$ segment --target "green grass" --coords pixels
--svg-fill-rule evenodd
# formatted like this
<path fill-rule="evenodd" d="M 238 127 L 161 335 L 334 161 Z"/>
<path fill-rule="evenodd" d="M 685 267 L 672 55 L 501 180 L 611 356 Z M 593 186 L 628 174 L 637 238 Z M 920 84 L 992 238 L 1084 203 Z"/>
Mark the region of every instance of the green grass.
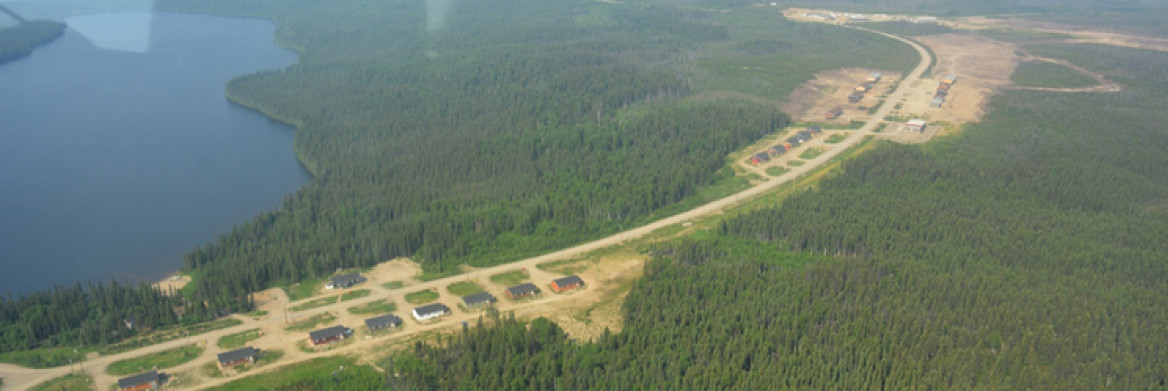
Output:
<path fill-rule="evenodd" d="M 71 360 L 76 363 L 83 358 L 89 352 L 93 351 L 95 348 L 77 348 L 77 353 L 74 353 L 74 348 L 66 347 L 55 347 L 21 351 L 17 351 L 0 353 L 0 362 L 10 363 L 32 368 L 50 368 L 69 364 Z"/>
<path fill-rule="evenodd" d="M 367 296 L 371 294 L 371 290 L 367 289 L 360 289 L 356 290 L 350 291 L 341 295 L 340 301 L 345 301 L 359 298 Z"/>
<path fill-rule="evenodd" d="M 429 290 L 422 290 L 421 291 L 417 291 L 405 295 L 405 300 L 411 304 L 424 304 L 432 302 L 436 300 L 440 297 L 439 293 Z"/>
<path fill-rule="evenodd" d="M 774 176 L 780 176 L 784 174 L 790 170 L 783 167 L 777 166 L 772 166 L 767 168 L 765 172 L 769 175 Z"/>
<path fill-rule="evenodd" d="M 326 379 L 331 383 L 334 371 L 341 367 L 345 368 L 345 377 L 368 377 L 374 380 L 372 384 L 380 382 L 381 376 L 371 367 L 357 364 L 353 358 L 342 356 L 334 356 L 315 359 L 256 376 L 250 376 L 210 389 L 220 391 L 242 391 L 284 389 L 316 389 L 312 387 L 298 387 L 294 385 Z M 336 390 L 347 389 L 342 385 L 338 385 Z"/>
<path fill-rule="evenodd" d="M 306 331 L 314 329 L 320 325 L 331 322 L 336 319 L 331 313 L 318 314 L 303 320 L 294 323 L 286 327 L 285 330 L 290 331 Z"/>
<path fill-rule="evenodd" d="M 292 285 L 283 287 L 282 288 L 286 293 L 290 301 L 295 301 L 308 298 L 314 296 L 324 281 L 323 277 L 322 278 L 308 279 Z"/>
<path fill-rule="evenodd" d="M 787 165 L 791 167 L 797 167 L 801 166 L 805 164 L 805 162 L 800 160 L 791 160 L 787 162 Z"/>
<path fill-rule="evenodd" d="M 155 367 L 159 369 L 163 369 L 177 366 L 190 361 L 196 358 L 201 354 L 203 349 L 193 344 L 160 352 L 115 362 L 109 365 L 107 369 L 107 373 L 117 376 L 123 376 L 138 373 L 149 370 Z"/>
<path fill-rule="evenodd" d="M 259 329 L 252 329 L 243 332 L 227 335 L 220 338 L 217 342 L 217 346 L 224 349 L 233 349 L 243 347 L 248 342 L 260 338 L 260 333 Z"/>
<path fill-rule="evenodd" d="M 399 289 L 403 287 L 404 283 L 401 281 L 391 281 L 383 284 L 382 285 L 384 288 L 392 290 L 395 289 Z"/>
<path fill-rule="evenodd" d="M 807 160 L 812 159 L 821 155 L 823 151 L 813 148 L 809 148 L 803 152 L 799 156 L 799 158 Z"/>
<path fill-rule="evenodd" d="M 1064 88 L 1080 88 L 1099 85 L 1095 79 L 1065 66 L 1058 64 L 1038 61 L 1020 63 L 1011 78 L 1018 86 Z"/>
<path fill-rule="evenodd" d="M 217 330 L 242 324 L 242 321 L 232 318 L 222 318 L 217 320 L 185 326 L 173 326 L 141 334 L 116 344 L 111 345 L 101 350 L 101 354 L 114 354 L 128 351 L 143 347 L 190 336 L 193 336 L 211 331 Z"/>
<path fill-rule="evenodd" d="M 250 312 L 246 315 L 257 318 L 262 317 L 268 315 L 269 312 L 264 310 L 257 310 Z"/>
<path fill-rule="evenodd" d="M 355 315 L 378 315 L 392 312 L 397 309 L 396 303 L 395 303 L 386 299 L 382 299 L 373 302 L 348 308 L 348 312 Z"/>
<path fill-rule="evenodd" d="M 515 270 L 507 272 L 501 273 L 490 276 L 490 281 L 507 286 L 519 285 L 518 284 L 528 281 L 530 277 L 528 273 L 522 270 Z"/>
<path fill-rule="evenodd" d="M 217 361 L 208 362 L 201 367 L 201 372 L 205 377 L 212 378 L 223 377 L 224 375 L 221 369 L 220 369 Z"/>
<path fill-rule="evenodd" d="M 483 292 L 484 288 L 480 285 L 472 281 L 464 281 L 453 283 L 447 286 L 447 290 L 451 293 L 457 296 L 465 296 Z"/>
<path fill-rule="evenodd" d="M 293 311 L 301 311 L 309 309 L 316 308 L 336 303 L 339 296 L 329 296 L 331 297 L 318 298 L 289 308 Z"/>
<path fill-rule="evenodd" d="M 87 375 L 79 374 L 69 374 L 46 382 L 29 389 L 33 391 L 67 391 L 92 390 L 96 389 L 91 378 Z"/>
<path fill-rule="evenodd" d="M 250 365 L 244 365 L 233 367 L 233 370 L 237 373 L 243 373 L 257 367 L 261 367 L 276 361 L 284 355 L 284 350 L 274 349 L 272 350 L 266 350 L 260 351 L 255 363 Z"/>
<path fill-rule="evenodd" d="M 824 142 L 828 144 L 837 144 L 843 141 L 846 137 L 846 135 L 842 134 L 834 134 L 824 141 Z"/>
<path fill-rule="evenodd" d="M 886 123 L 880 123 L 873 131 L 873 133 L 878 133 L 882 132 L 886 129 L 887 125 Z"/>

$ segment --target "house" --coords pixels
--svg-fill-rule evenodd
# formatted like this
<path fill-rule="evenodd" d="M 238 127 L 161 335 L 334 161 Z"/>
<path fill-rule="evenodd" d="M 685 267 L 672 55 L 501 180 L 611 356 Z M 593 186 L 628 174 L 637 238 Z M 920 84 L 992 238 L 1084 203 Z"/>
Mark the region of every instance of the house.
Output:
<path fill-rule="evenodd" d="M 796 137 L 792 137 L 785 140 L 785 143 L 788 144 L 792 147 L 798 146 L 802 144 L 803 141 Z"/>
<path fill-rule="evenodd" d="M 954 84 L 957 80 L 957 78 L 958 78 L 956 74 L 950 74 L 946 76 L 945 77 L 941 83 L 944 84 L 950 85 Z"/>
<path fill-rule="evenodd" d="M 871 83 L 876 83 L 880 81 L 882 77 L 882 74 L 878 72 L 874 72 L 870 74 L 869 74 L 866 80 L 866 82 Z"/>
<path fill-rule="evenodd" d="M 933 107 L 941 107 L 944 102 L 944 97 L 940 96 L 935 96 L 930 102 L 930 106 Z"/>
<path fill-rule="evenodd" d="M 948 93 L 948 89 L 938 89 L 936 92 L 935 96 L 946 97 Z"/>
<path fill-rule="evenodd" d="M 832 108 L 834 109 L 829 110 L 825 116 L 826 119 L 834 119 L 839 117 L 843 114 L 843 110 L 842 107 L 838 107 Z"/>
<path fill-rule="evenodd" d="M 364 320 L 367 328 L 370 332 L 388 328 L 396 328 L 401 326 L 403 322 L 401 318 L 393 314 L 388 314 Z"/>
<path fill-rule="evenodd" d="M 414 308 L 412 313 L 416 320 L 420 322 L 436 318 L 450 314 L 450 308 L 440 302 Z"/>
<path fill-rule="evenodd" d="M 507 294 L 509 298 L 514 299 L 537 295 L 541 292 L 533 283 L 525 283 L 507 288 Z M 758 157 L 760 156 L 756 154 L 752 158 Z M 765 156 L 765 152 L 761 155 Z M 765 159 L 769 160 L 769 157 Z"/>
<path fill-rule="evenodd" d="M 808 126 L 807 131 L 813 134 L 820 134 L 822 133 L 822 129 L 819 125 L 815 125 L 810 127 L 809 128 Z"/>
<path fill-rule="evenodd" d="M 331 277 L 330 282 L 325 285 L 326 289 L 336 289 L 347 288 L 366 281 L 366 278 L 357 273 L 340 275 Z"/>
<path fill-rule="evenodd" d="M 342 325 L 335 326 L 310 332 L 309 339 L 313 346 L 317 346 L 345 339 L 346 337 L 351 331 Z"/>
<path fill-rule="evenodd" d="M 759 154 L 751 155 L 750 160 L 751 164 L 755 164 L 756 165 L 761 164 L 770 160 L 770 158 L 767 153 L 757 153 Z M 517 298 L 512 295 L 512 299 Z M 510 293 L 511 288 L 507 289 Z M 524 285 L 530 285 L 529 283 Z M 514 288 L 516 287 L 511 287 Z"/>
<path fill-rule="evenodd" d="M 810 132 L 806 131 L 801 131 L 797 133 L 795 137 L 796 137 L 804 141 L 810 140 L 813 136 Z"/>
<path fill-rule="evenodd" d="M 497 302 L 497 298 L 489 293 L 485 292 L 482 292 L 474 294 L 461 297 L 463 301 L 466 306 L 471 307 L 490 305 Z"/>
<path fill-rule="evenodd" d="M 147 372 L 123 378 L 118 379 L 118 385 L 120 390 L 125 391 L 153 390 L 159 387 L 160 376 L 156 370 Z"/>
<path fill-rule="evenodd" d="M 582 279 L 576 275 L 571 275 L 569 276 L 554 280 L 551 284 L 552 289 L 557 292 L 562 292 L 580 287 L 584 285 L 584 283 Z"/>
<path fill-rule="evenodd" d="M 787 150 L 789 150 L 793 148 L 793 144 L 788 141 L 784 141 L 781 145 Z"/>
<path fill-rule="evenodd" d="M 856 103 L 863 99 L 864 95 L 863 91 L 862 93 L 857 91 L 850 94 L 847 98 L 850 103 Z"/>
<path fill-rule="evenodd" d="M 782 145 L 777 145 L 770 147 L 768 150 L 768 154 L 772 156 L 778 156 L 784 154 L 788 149 L 788 148 Z"/>
<path fill-rule="evenodd" d="M 927 121 L 920 119 L 913 119 L 904 124 L 904 130 L 910 132 L 922 133 L 927 127 Z"/>
<path fill-rule="evenodd" d="M 248 346 L 246 347 L 218 354 L 218 361 L 221 368 L 226 368 L 244 364 L 250 364 L 254 363 L 257 355 L 257 350 L 252 347 Z"/>
<path fill-rule="evenodd" d="M 942 83 L 939 84 L 937 90 L 938 92 L 951 90 L 950 89 L 952 85 L 948 84 L 942 82 Z"/>

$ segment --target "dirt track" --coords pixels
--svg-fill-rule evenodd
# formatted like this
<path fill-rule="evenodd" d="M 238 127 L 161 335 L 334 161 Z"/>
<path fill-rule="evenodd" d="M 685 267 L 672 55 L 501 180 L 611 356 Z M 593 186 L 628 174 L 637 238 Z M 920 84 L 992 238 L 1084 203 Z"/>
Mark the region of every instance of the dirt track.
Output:
<path fill-rule="evenodd" d="M 558 275 L 539 270 L 536 266 L 541 263 L 578 257 L 587 253 L 645 236 L 659 229 L 688 221 L 706 215 L 717 214 L 730 207 L 772 190 L 811 172 L 872 134 L 881 121 L 903 97 L 908 85 L 919 78 L 932 60 L 923 47 L 902 38 L 860 27 L 854 27 L 861 30 L 890 37 L 910 45 L 920 54 L 922 61 L 862 128 L 852 132 L 840 143 L 816 157 L 782 175 L 732 195 L 666 218 L 601 239 L 562 250 L 512 263 L 476 270 L 460 275 L 427 282 L 414 283 L 400 289 L 388 290 L 375 283 L 362 284 L 354 289 L 369 289 L 373 292 L 370 296 L 294 313 L 298 320 L 326 311 L 337 316 L 337 320 L 329 324 L 342 324 L 357 330 L 353 338 L 326 352 L 305 353 L 296 348 L 295 344 L 305 339 L 307 333 L 287 333 L 282 331 L 285 314 L 283 309 L 287 299 L 276 296 L 266 307 L 276 309 L 261 320 L 236 315 L 244 324 L 199 335 L 158 344 L 128 352 L 91 359 L 84 363 L 85 371 L 93 376 L 98 390 L 108 390 L 116 381 L 115 377 L 105 374 L 106 367 L 112 362 L 170 349 L 192 343 L 199 343 L 207 349 L 199 359 L 163 372 L 191 376 L 220 350 L 214 345 L 220 337 L 258 327 L 265 330 L 265 335 L 251 344 L 262 349 L 279 348 L 286 354 L 281 360 L 249 371 L 248 376 L 269 371 L 313 358 L 378 346 L 383 343 L 439 329 L 451 327 L 478 318 L 479 312 L 465 312 L 457 309 L 456 298 L 444 290 L 447 285 L 458 281 L 475 280 L 488 286 L 488 291 L 500 295 L 499 286 L 489 285 L 489 275 L 525 268 L 531 275 L 531 281 L 546 290 L 542 296 L 534 300 L 511 302 L 501 297 L 498 306 L 501 311 L 522 312 L 582 294 L 588 294 L 588 290 L 560 295 L 547 292 L 546 285 Z M 388 298 L 401 306 L 396 312 L 406 320 L 406 327 L 401 331 L 366 339 L 359 318 L 348 314 L 346 308 Z M 435 289 L 442 295 L 439 300 L 454 309 L 454 314 L 435 323 L 419 324 L 410 317 L 404 294 L 422 289 Z M 37 370 L 1 365 L 6 378 L 5 390 L 23 390 L 70 372 L 68 367 Z M 201 389 L 225 383 L 238 377 L 206 378 L 197 385 L 186 389 Z"/>

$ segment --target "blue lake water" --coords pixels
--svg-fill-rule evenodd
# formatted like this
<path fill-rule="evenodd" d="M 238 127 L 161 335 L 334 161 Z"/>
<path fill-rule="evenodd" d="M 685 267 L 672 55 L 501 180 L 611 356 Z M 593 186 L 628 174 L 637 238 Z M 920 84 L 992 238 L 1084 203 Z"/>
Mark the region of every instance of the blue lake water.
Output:
<path fill-rule="evenodd" d="M 0 267 L 0 295 L 22 293 L 80 281 L 154 281 L 180 268 L 182 253 L 210 241 L 258 213 L 278 207 L 282 200 L 312 179 L 293 156 L 293 129 L 227 101 L 223 90 L 231 77 L 294 64 L 297 54 L 274 45 L 274 25 L 268 21 L 187 14 L 135 13 L 91 15 L 67 19 L 70 27 L 63 37 L 22 59 L 0 66 Z"/>

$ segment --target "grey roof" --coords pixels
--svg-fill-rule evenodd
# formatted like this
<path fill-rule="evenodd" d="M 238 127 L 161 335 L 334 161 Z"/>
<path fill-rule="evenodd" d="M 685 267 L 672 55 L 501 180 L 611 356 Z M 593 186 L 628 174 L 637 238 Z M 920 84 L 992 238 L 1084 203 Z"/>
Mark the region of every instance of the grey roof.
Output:
<path fill-rule="evenodd" d="M 574 284 L 583 285 L 584 283 L 582 279 L 576 275 L 572 275 L 554 280 L 555 284 L 562 287 L 572 285 Z"/>
<path fill-rule="evenodd" d="M 466 305 L 471 306 L 496 302 L 497 298 L 489 293 L 485 292 L 481 292 L 471 295 L 463 296 L 462 299 Z"/>
<path fill-rule="evenodd" d="M 816 125 L 812 126 L 811 126 L 806 130 L 817 133 L 822 131 L 822 129 L 820 126 Z"/>
<path fill-rule="evenodd" d="M 228 363 L 247 358 L 254 357 L 256 354 L 256 349 L 250 346 L 218 354 L 218 361 L 221 363 Z"/>
<path fill-rule="evenodd" d="M 451 310 L 445 305 L 441 303 L 436 303 L 414 308 L 414 312 L 420 316 L 424 316 L 436 313 L 447 313 Z"/>
<path fill-rule="evenodd" d="M 366 326 L 370 329 L 382 328 L 388 325 L 396 327 L 402 325 L 402 319 L 394 314 L 387 314 L 382 316 L 366 319 L 365 322 Z"/>
<path fill-rule="evenodd" d="M 335 285 L 340 285 L 353 284 L 365 281 L 365 277 L 362 276 L 358 273 L 350 273 L 331 277 L 331 282 Z"/>
<path fill-rule="evenodd" d="M 539 291 L 538 287 L 531 283 L 522 284 L 510 287 L 506 290 L 513 296 L 518 296 L 535 293 L 538 293 Z"/>
<path fill-rule="evenodd" d="M 338 325 L 323 329 L 321 329 L 310 332 L 310 338 L 315 341 L 316 340 L 322 340 L 330 337 L 337 336 L 342 336 L 346 333 L 347 329 L 342 325 Z"/>
<path fill-rule="evenodd" d="M 139 385 L 159 381 L 159 373 L 155 370 L 151 370 L 151 371 L 127 377 L 121 378 L 117 381 L 120 388 L 130 388 Z"/>

